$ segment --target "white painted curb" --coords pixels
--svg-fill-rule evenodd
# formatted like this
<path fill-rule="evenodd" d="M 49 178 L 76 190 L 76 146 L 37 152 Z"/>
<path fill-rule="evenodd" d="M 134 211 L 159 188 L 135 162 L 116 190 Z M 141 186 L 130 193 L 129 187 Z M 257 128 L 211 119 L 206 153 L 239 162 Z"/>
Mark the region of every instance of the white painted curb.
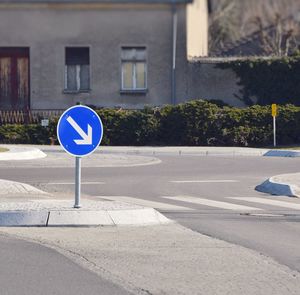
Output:
<path fill-rule="evenodd" d="M 47 155 L 39 149 L 38 148 L 30 147 L 24 147 L 6 146 L 2 146 L 7 149 L 8 147 L 9 151 L 0 153 L 0 161 L 4 161 L 21 160 L 29 160 L 36 159 L 45 158 Z"/>
<path fill-rule="evenodd" d="M 261 184 L 255 187 L 255 191 L 256 190 L 260 192 L 267 193 L 273 195 L 277 195 L 293 197 L 298 197 L 298 196 L 296 192 L 300 190 L 298 186 L 276 181 L 275 182 L 274 177 L 272 177 L 267 180 Z"/>
<path fill-rule="evenodd" d="M 12 226 L 16 227 L 21 226 L 38 226 L 42 227 L 69 226 L 128 226 L 130 225 L 135 226 L 154 225 L 171 223 L 171 221 L 153 208 L 144 208 L 140 209 L 118 210 L 100 210 L 96 211 L 90 210 L 78 210 L 74 209 L 66 210 L 62 210 L 18 211 L 0 211 L 0 225 L 5 227 Z"/>

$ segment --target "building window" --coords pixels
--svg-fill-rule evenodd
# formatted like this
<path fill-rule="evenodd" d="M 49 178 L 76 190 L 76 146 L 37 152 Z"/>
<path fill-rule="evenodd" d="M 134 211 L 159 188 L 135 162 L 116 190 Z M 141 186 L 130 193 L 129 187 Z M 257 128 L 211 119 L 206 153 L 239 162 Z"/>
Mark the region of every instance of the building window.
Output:
<path fill-rule="evenodd" d="M 65 53 L 65 90 L 73 92 L 80 92 L 80 91 L 84 92 L 90 90 L 90 64 L 89 47 L 67 47 Z"/>
<path fill-rule="evenodd" d="M 135 48 L 129 47 L 123 47 L 121 56 L 122 62 L 122 80 L 121 91 L 145 91 L 147 88 L 147 75 L 146 52 L 146 47 L 139 47 Z"/>

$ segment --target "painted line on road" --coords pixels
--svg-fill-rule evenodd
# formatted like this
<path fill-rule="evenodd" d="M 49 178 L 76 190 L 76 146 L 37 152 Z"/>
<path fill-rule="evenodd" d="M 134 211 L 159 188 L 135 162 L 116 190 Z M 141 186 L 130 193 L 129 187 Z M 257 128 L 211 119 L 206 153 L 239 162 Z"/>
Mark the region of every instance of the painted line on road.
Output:
<path fill-rule="evenodd" d="M 37 183 L 39 184 L 54 185 L 73 185 L 76 183 L 72 182 L 54 182 L 48 183 L 44 182 L 46 183 Z M 82 185 L 90 185 L 101 184 L 105 184 L 105 182 L 81 182 Z"/>
<path fill-rule="evenodd" d="M 274 206 L 292 209 L 299 210 L 300 210 L 300 203 L 293 203 L 275 200 L 261 198 L 255 197 L 229 197 L 229 199 L 233 199 L 238 200 L 249 202 L 257 203 L 261 204 Z"/>
<path fill-rule="evenodd" d="M 174 183 L 236 183 L 240 181 L 235 180 L 174 180 L 169 182 Z"/>
<path fill-rule="evenodd" d="M 98 196 L 101 198 L 113 201 L 122 201 L 124 202 L 151 208 L 163 210 L 178 211 L 193 211 L 194 209 L 186 207 L 179 206 L 166 203 L 159 202 L 136 198 L 123 196 Z"/>
<path fill-rule="evenodd" d="M 183 202 L 187 202 L 190 203 L 203 205 L 211 207 L 213 207 L 230 210 L 254 211 L 260 211 L 263 209 L 258 208 L 241 205 L 226 202 L 216 201 L 213 200 L 200 198 L 188 196 L 182 196 L 166 197 L 166 196 L 162 198 Z"/>

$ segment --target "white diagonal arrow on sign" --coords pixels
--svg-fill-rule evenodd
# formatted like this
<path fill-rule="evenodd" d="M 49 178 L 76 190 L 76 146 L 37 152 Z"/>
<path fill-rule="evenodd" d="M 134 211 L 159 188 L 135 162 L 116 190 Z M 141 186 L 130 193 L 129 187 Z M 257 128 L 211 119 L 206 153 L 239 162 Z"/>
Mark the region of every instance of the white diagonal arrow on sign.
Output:
<path fill-rule="evenodd" d="M 74 120 L 70 115 L 67 119 L 67 120 L 70 124 L 78 133 L 82 138 L 83 139 L 74 140 L 75 143 L 79 145 L 91 145 L 92 143 L 92 128 L 88 123 L 88 131 L 86 134 L 82 129 Z"/>

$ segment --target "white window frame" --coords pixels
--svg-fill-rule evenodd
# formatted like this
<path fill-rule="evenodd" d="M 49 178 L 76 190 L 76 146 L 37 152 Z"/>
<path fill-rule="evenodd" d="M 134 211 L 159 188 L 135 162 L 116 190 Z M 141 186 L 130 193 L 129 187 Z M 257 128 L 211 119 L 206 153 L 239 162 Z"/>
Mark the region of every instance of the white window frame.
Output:
<path fill-rule="evenodd" d="M 133 58 L 134 59 L 127 58 L 123 58 L 121 57 L 121 91 L 128 92 L 137 92 L 141 91 L 142 92 L 146 92 L 148 88 L 148 71 L 147 50 L 147 46 L 143 45 L 124 45 L 120 47 L 121 51 L 121 55 L 122 55 L 122 50 L 131 49 L 144 49 L 145 53 L 145 57 L 141 59 L 137 59 Z M 124 68 L 123 64 L 125 63 L 130 63 L 133 65 L 132 78 L 132 84 L 133 84 L 131 88 L 125 88 L 124 81 L 125 72 L 124 74 Z M 138 63 L 143 63 L 144 65 L 145 85 L 145 87 L 139 88 L 137 86 L 137 72 L 136 68 Z"/>
<path fill-rule="evenodd" d="M 76 67 L 76 88 L 75 92 L 76 90 L 78 91 L 82 91 L 81 87 L 80 89 L 81 83 L 80 77 L 81 69 L 81 65 L 75 65 Z M 68 89 L 68 66 L 70 65 L 65 65 L 65 90 L 69 91 L 73 91 L 75 90 Z"/>
<path fill-rule="evenodd" d="M 129 61 L 123 60 L 122 63 L 122 90 L 128 91 L 129 90 L 135 91 L 147 90 L 147 62 L 145 61 L 133 61 L 127 60 Z M 126 88 L 124 85 L 124 76 L 125 74 L 123 65 L 126 63 L 130 63 L 133 65 L 132 78 L 132 82 L 133 84 L 131 88 Z M 137 72 L 136 68 L 138 63 L 143 63 L 145 68 L 144 74 L 145 76 L 145 87 L 141 88 L 138 88 L 137 85 Z"/>

